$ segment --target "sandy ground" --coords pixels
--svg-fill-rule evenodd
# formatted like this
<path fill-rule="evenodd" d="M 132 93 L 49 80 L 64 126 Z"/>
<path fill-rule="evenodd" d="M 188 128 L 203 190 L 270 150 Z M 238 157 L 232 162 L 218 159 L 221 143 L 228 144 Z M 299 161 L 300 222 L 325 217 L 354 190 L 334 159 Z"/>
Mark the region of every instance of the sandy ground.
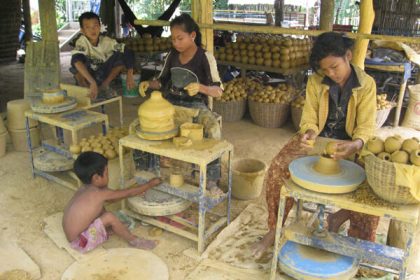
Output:
<path fill-rule="evenodd" d="M 74 260 L 67 252 L 57 247 L 46 235 L 43 231 L 43 218 L 63 210 L 67 202 L 71 198 L 73 191 L 44 179 L 32 177 L 28 153 L 14 152 L 12 145 L 9 143 L 6 155 L 0 159 L 0 212 L 1 238 L 8 241 L 17 243 L 40 267 L 43 279 L 59 279 L 65 270 Z M 290 121 L 285 127 L 278 129 L 266 129 L 253 124 L 249 117 L 239 122 L 233 123 L 223 123 L 223 137 L 234 145 L 234 159 L 243 158 L 257 158 L 268 164 L 271 159 L 295 132 Z M 167 263 L 170 271 L 171 279 L 184 279 L 194 268 L 198 262 L 184 255 L 183 251 L 188 248 L 195 247 L 195 243 L 166 231 L 162 236 L 158 238 L 161 242 L 153 251 Z M 0 66 L 0 70 L 4 75 L 0 83 L 1 92 L 0 97 L 1 111 L 5 112 L 5 104 L 9 100 L 23 97 L 23 65 L 11 65 Z M 141 101 L 140 98 L 124 99 L 124 120 L 126 125 L 136 118 L 137 108 Z M 233 218 L 235 217 L 251 202 L 264 204 L 264 189 L 261 196 L 253 201 L 243 201 L 233 200 L 232 209 Z M 63 71 L 62 76 L 64 82 L 73 82 L 68 72 L 69 54 L 65 52 L 62 56 Z M 104 246 L 105 248 L 126 247 L 125 242 L 113 235 Z M 111 124 L 118 124 L 117 105 L 111 105 L 106 108 L 111 120 Z M 147 227 L 141 226 L 134 230 L 135 233 L 147 237 Z"/>

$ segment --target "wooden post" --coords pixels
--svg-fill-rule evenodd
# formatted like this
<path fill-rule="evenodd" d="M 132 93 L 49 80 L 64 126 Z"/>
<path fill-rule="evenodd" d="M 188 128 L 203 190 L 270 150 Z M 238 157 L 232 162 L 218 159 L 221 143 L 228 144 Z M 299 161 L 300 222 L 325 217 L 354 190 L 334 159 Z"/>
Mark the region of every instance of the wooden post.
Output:
<path fill-rule="evenodd" d="M 213 0 L 192 0 L 191 5 L 192 16 L 195 21 L 199 24 L 206 24 L 213 25 Z M 214 43 L 213 30 L 212 26 L 207 28 L 202 28 L 200 29 L 202 36 L 202 43 L 204 48 L 209 52 L 213 53 L 214 49 Z M 208 96 L 208 106 L 211 111 L 213 108 L 213 98 Z"/>
<path fill-rule="evenodd" d="M 30 6 L 30 1 L 28 0 L 22 0 L 23 14 L 24 18 L 25 32 L 25 39 L 24 37 L 25 42 L 32 40 L 32 27 L 31 23 Z"/>
<path fill-rule="evenodd" d="M 375 14 L 373 6 L 373 0 L 362 0 L 360 4 L 360 21 L 358 31 L 358 33 L 370 34 L 371 32 L 374 20 Z M 358 66 L 364 70 L 364 62 L 366 55 L 368 45 L 369 41 L 368 39 L 360 39 L 356 39 L 356 40 L 353 52 L 353 56 L 352 63 Z"/>
<path fill-rule="evenodd" d="M 42 38 L 46 41 L 51 42 L 55 41 L 58 42 L 57 27 L 56 19 L 55 2 L 54 0 L 39 0 L 39 9 L 41 29 Z"/>
<path fill-rule="evenodd" d="M 320 30 L 327 31 L 332 31 L 333 27 L 334 11 L 334 0 L 321 0 L 321 6 L 320 25 Z"/>

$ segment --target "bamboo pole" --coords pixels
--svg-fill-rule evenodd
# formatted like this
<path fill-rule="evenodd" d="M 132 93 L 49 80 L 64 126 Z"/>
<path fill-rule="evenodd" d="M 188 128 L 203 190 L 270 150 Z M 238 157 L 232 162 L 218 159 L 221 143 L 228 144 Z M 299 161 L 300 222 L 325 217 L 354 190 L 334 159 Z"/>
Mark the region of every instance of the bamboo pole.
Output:
<path fill-rule="evenodd" d="M 258 26 L 234 24 L 199 24 L 199 28 L 212 28 L 216 30 L 236 31 L 243 32 L 259 33 L 274 34 L 300 35 L 311 36 L 317 36 L 325 32 L 324 30 L 313 30 L 293 29 L 285 28 L 274 26 Z M 355 39 L 359 38 L 363 39 L 378 40 L 394 41 L 403 42 L 415 43 L 420 44 L 420 38 L 416 37 L 392 36 L 384 35 L 368 34 L 347 32 L 343 32 L 347 37 Z M 139 19 L 135 21 L 135 24 L 143 25 L 164 26 L 169 26 L 169 21 L 155 20 L 143 20 Z"/>
<path fill-rule="evenodd" d="M 328 31 L 332 31 L 333 27 L 334 13 L 334 0 L 321 0 L 321 4 L 320 21 L 320 29 L 323 30 Z"/>
<path fill-rule="evenodd" d="M 368 34 L 371 33 L 372 28 L 374 20 L 375 14 L 373 6 L 373 0 L 362 0 L 360 6 L 360 21 L 358 29 L 358 33 Z M 364 62 L 369 42 L 369 39 L 356 38 L 355 46 L 354 46 L 352 63 L 358 66 L 364 70 Z"/>

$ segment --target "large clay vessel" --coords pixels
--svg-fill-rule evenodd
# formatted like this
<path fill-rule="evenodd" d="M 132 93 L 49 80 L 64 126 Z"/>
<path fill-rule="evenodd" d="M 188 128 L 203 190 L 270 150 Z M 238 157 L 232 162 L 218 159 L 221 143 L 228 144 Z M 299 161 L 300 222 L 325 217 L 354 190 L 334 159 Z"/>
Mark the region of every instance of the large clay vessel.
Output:
<path fill-rule="evenodd" d="M 174 118 L 175 110 L 173 105 L 162 97 L 162 93 L 158 91 L 153 91 L 149 99 L 139 106 L 138 112 L 140 127 L 142 131 L 149 132 L 165 132 L 173 130 L 175 127 Z"/>
<path fill-rule="evenodd" d="M 368 139 L 367 145 L 367 149 L 371 152 L 375 154 L 378 154 L 383 152 L 384 150 L 384 142 L 380 139 L 376 137 L 374 137 L 369 140 Z"/>

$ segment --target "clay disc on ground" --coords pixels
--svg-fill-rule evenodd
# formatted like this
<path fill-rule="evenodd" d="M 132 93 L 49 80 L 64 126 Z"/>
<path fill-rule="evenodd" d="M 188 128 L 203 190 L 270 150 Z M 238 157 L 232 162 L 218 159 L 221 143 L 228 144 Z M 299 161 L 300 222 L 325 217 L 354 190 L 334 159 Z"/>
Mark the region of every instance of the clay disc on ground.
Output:
<path fill-rule="evenodd" d="M 291 179 L 297 184 L 302 187 L 316 192 L 338 194 L 351 192 L 357 189 L 358 187 L 366 178 L 364 169 L 355 163 L 347 160 L 340 160 L 339 163 L 341 171 L 337 174 L 329 175 L 321 174 L 314 170 L 313 166 L 318 160 L 320 156 L 309 156 L 296 159 L 290 163 L 289 168 Z"/>
<path fill-rule="evenodd" d="M 287 241 L 280 251 L 279 258 L 279 264 L 282 271 L 295 279 L 316 280 L 314 279 L 336 280 L 334 279 L 347 280 L 351 279 L 356 275 L 358 268 L 358 261 L 353 258 L 329 252 L 319 249 L 295 243 L 296 242 Z"/>
<path fill-rule="evenodd" d="M 47 104 L 43 103 L 41 98 L 39 97 L 33 97 L 31 100 L 31 108 L 34 112 L 39 113 L 51 114 L 55 113 L 64 112 L 72 109 L 77 106 L 77 102 L 75 98 L 67 96 L 65 98 L 63 102 L 56 104 Z"/>
<path fill-rule="evenodd" d="M 176 127 L 172 130 L 163 132 L 151 132 L 143 131 L 140 127 L 140 125 L 137 125 L 135 128 L 137 136 L 138 136 L 143 139 L 148 140 L 163 140 L 170 139 L 178 135 L 178 127 Z"/>
<path fill-rule="evenodd" d="M 73 168 L 74 159 L 70 159 L 64 156 L 57 153 L 40 148 L 34 152 L 34 167 L 39 170 L 47 172 L 65 171 L 70 170 Z"/>
<path fill-rule="evenodd" d="M 66 269 L 62 276 L 61 280 L 100 279 L 125 280 L 137 280 L 141 279 L 156 280 L 169 280 L 169 274 L 167 265 L 156 255 L 149 251 L 131 248 L 116 248 L 107 250 L 104 254 L 96 255 L 91 258 L 79 262 L 75 262 Z"/>
<path fill-rule="evenodd" d="M 179 197 L 156 190 L 150 189 L 142 196 L 138 196 L 132 197 L 127 199 L 127 204 L 130 209 L 140 214 L 150 216 L 163 216 L 172 215 L 183 211 L 187 209 L 193 203 L 189 201 Z"/>

